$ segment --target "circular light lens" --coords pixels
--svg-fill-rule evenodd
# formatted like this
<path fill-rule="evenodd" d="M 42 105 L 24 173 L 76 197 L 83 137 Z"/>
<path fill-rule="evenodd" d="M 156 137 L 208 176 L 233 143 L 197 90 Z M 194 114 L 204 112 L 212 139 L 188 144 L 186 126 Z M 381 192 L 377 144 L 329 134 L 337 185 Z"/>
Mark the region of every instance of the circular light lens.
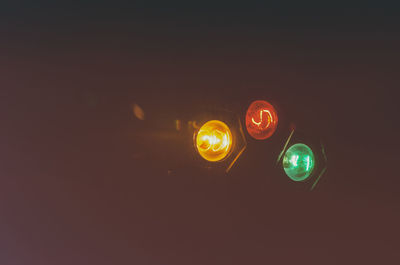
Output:
<path fill-rule="evenodd" d="M 216 120 L 212 120 L 205 123 L 200 129 L 197 134 L 196 139 L 196 143 L 197 149 L 199 153 L 204 159 L 214 162 L 219 161 L 226 157 L 229 153 L 231 149 L 232 145 L 232 135 L 230 130 L 228 126 L 224 123 L 220 121 Z"/>
<path fill-rule="evenodd" d="M 275 131 L 277 126 L 278 120 L 277 112 L 273 106 L 269 103 L 265 101 L 261 100 L 257 100 L 252 103 L 249 107 L 246 114 L 246 127 L 249 134 L 254 138 L 258 140 L 263 140 L 269 138 Z"/>
<path fill-rule="evenodd" d="M 301 143 L 297 143 L 288 148 L 283 158 L 283 167 L 288 177 L 295 181 L 302 181 L 307 179 L 311 174 L 314 168 L 315 162 L 314 154 L 310 148 L 306 145 Z"/>

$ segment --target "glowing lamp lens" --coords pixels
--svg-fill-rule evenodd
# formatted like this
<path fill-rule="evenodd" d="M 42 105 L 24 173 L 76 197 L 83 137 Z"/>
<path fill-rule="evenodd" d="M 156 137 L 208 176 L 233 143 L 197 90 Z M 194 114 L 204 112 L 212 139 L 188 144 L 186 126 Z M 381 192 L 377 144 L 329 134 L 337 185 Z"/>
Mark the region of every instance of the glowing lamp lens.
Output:
<path fill-rule="evenodd" d="M 315 162 L 314 154 L 310 148 L 306 144 L 297 143 L 288 148 L 283 158 L 283 167 L 285 172 L 289 178 L 295 181 L 301 181 L 305 180 L 309 178 L 314 168 Z"/>
<path fill-rule="evenodd" d="M 219 161 L 226 157 L 229 153 L 231 149 L 232 145 L 232 135 L 230 130 L 228 126 L 224 123 L 220 121 L 216 120 L 211 120 L 206 123 L 202 126 L 198 132 L 195 140 L 196 142 L 197 149 L 200 155 L 206 160 L 214 162 Z"/>
<path fill-rule="evenodd" d="M 257 100 L 252 103 L 249 107 L 246 114 L 246 127 L 249 134 L 254 138 L 258 140 L 263 140 L 269 138 L 275 131 L 277 126 L 278 120 L 277 112 L 273 106 L 269 103 L 265 101 L 261 100 Z"/>

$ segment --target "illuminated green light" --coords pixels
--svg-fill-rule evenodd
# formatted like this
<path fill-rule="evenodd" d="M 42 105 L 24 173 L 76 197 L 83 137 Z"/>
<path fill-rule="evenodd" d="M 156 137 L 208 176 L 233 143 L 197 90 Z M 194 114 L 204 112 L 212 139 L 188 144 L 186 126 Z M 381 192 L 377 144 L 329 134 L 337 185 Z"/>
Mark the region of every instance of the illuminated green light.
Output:
<path fill-rule="evenodd" d="M 314 168 L 315 160 L 314 155 L 311 149 L 305 144 L 297 143 L 288 148 L 283 158 L 283 167 L 287 176 L 291 179 L 295 181 L 302 181 L 307 179 L 311 174 Z"/>

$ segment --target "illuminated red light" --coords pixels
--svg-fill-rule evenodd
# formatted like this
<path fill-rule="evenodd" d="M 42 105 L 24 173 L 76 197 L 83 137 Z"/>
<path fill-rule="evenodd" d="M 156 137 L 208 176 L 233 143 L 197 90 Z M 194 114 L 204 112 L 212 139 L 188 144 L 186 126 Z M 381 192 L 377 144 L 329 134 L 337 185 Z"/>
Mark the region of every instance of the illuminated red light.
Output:
<path fill-rule="evenodd" d="M 266 101 L 260 100 L 252 102 L 247 111 L 246 116 L 246 127 L 249 134 L 254 138 L 259 140 L 263 140 L 269 138 L 275 131 L 277 127 L 278 122 L 278 118 L 277 113 L 275 109 L 271 104 Z"/>

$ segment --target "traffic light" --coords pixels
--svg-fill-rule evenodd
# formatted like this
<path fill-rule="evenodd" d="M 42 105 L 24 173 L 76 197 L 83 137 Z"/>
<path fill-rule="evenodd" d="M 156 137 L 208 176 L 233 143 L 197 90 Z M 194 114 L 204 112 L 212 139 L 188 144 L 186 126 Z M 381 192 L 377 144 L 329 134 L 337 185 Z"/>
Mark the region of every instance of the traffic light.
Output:
<path fill-rule="evenodd" d="M 225 109 L 215 108 L 210 109 L 205 109 L 196 116 L 195 115 L 190 123 L 192 126 L 193 147 L 196 154 L 195 159 L 197 164 L 204 168 L 219 170 L 229 171 L 246 148 L 247 144 L 243 131 L 240 118 L 234 113 Z"/>
<path fill-rule="evenodd" d="M 279 166 L 281 161 L 282 168 L 285 175 L 291 180 L 298 183 L 304 183 L 311 186 L 310 189 L 313 190 L 327 169 L 327 158 L 324 146 L 318 137 L 300 132 L 293 129 L 288 137 L 282 150 L 277 160 L 277 165 Z"/>
<path fill-rule="evenodd" d="M 315 161 L 314 154 L 312 150 L 307 145 L 300 143 L 296 143 L 288 148 L 283 157 L 283 167 L 285 172 L 288 177 L 295 181 L 303 181 L 310 177 L 311 173 L 313 172 Z"/>
<path fill-rule="evenodd" d="M 277 127 L 278 121 L 278 117 L 276 109 L 272 105 L 266 101 L 262 100 L 257 100 L 252 102 L 247 111 L 246 116 L 246 127 L 249 134 L 255 139 L 259 140 L 263 140 L 268 138 L 273 135 Z"/>
<path fill-rule="evenodd" d="M 159 144 L 165 146 L 165 149 L 174 150 L 174 155 L 165 155 L 159 151 L 156 155 L 160 157 L 164 156 L 168 164 L 168 173 L 180 168 L 185 169 L 189 165 L 202 169 L 228 172 L 247 148 L 247 141 L 243 131 L 244 123 L 250 136 L 257 141 L 252 141 L 252 149 L 256 145 L 260 146 L 259 153 L 264 151 L 267 159 L 274 159 L 278 154 L 276 174 L 281 181 L 296 183 L 314 188 L 327 169 L 327 159 L 324 147 L 318 137 L 293 129 L 286 141 L 279 155 L 280 142 L 286 139 L 288 120 L 284 112 L 280 109 L 281 114 L 280 125 L 278 129 L 278 114 L 276 108 L 266 100 L 256 100 L 251 103 L 247 110 L 241 109 L 232 112 L 233 105 L 226 109 L 219 106 L 202 106 L 193 110 L 183 111 L 178 114 L 185 119 L 168 116 L 166 118 L 148 114 L 149 119 L 144 119 L 144 111 L 136 105 L 132 106 L 135 117 L 142 123 L 143 131 L 147 131 L 141 137 L 151 138 L 152 145 L 157 139 Z M 274 141 L 266 141 L 262 144 L 258 140 L 268 139 L 275 133 Z M 237 113 L 246 111 L 244 122 Z M 274 169 L 267 166 L 267 170 Z M 272 160 L 270 166 L 274 167 Z"/>
<path fill-rule="evenodd" d="M 211 120 L 202 125 L 197 133 L 196 138 L 196 147 L 198 152 L 204 159 L 208 161 L 215 162 L 222 160 L 228 155 L 232 148 L 232 136 L 231 132 L 229 128 L 224 122 L 217 120 Z"/>

